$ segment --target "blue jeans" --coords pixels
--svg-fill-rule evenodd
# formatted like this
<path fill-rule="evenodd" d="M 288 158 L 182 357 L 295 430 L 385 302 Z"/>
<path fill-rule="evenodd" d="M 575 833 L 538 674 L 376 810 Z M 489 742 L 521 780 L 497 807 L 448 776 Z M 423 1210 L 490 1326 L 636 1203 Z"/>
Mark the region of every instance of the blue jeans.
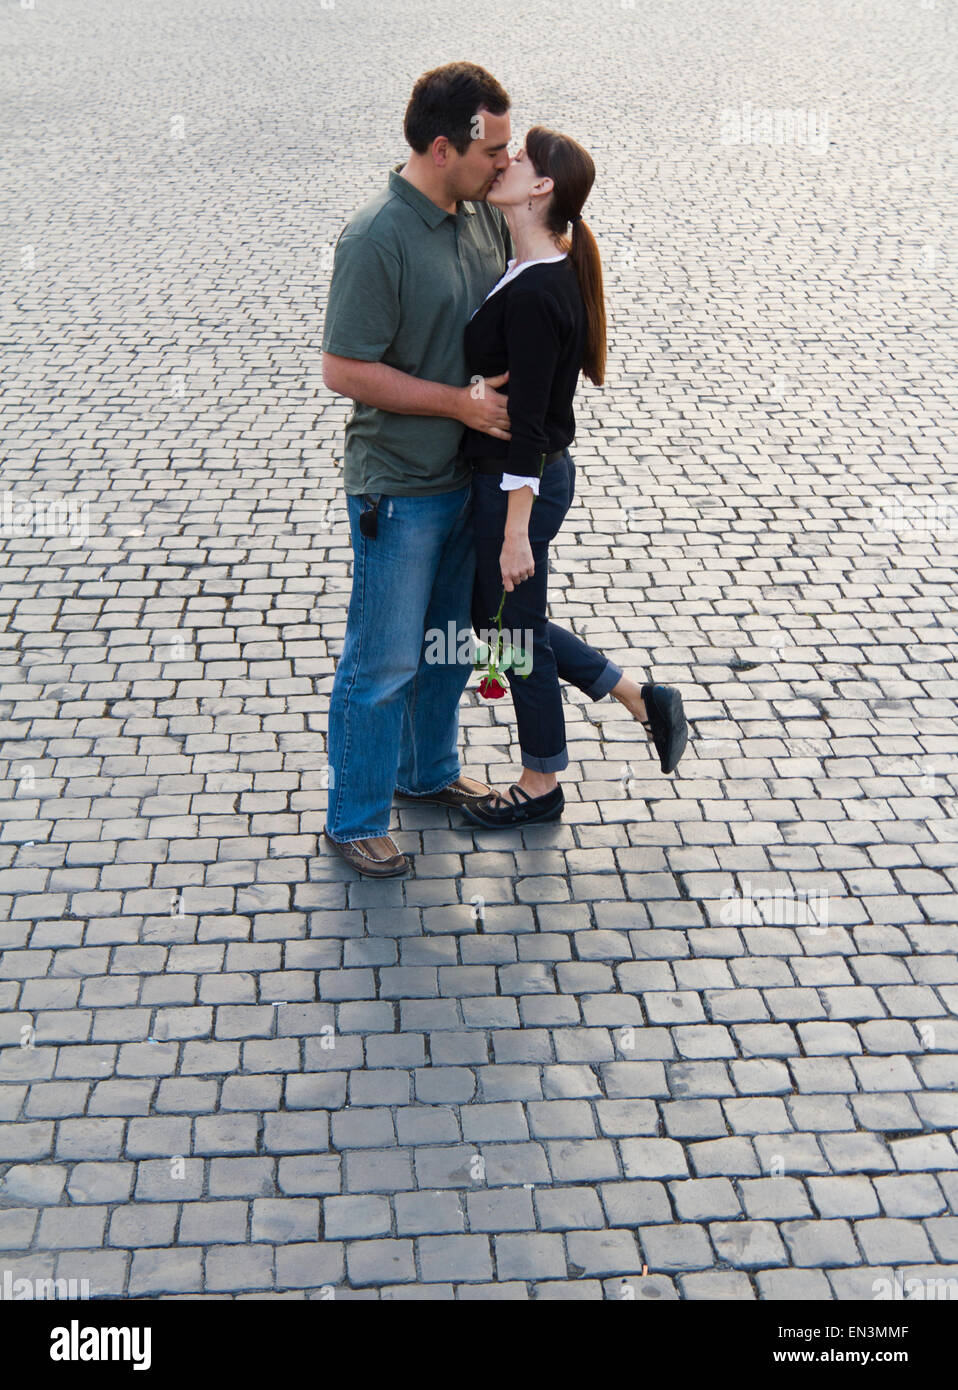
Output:
<path fill-rule="evenodd" d="M 502 617 L 503 633 L 509 632 L 520 647 L 525 645 L 523 634 L 528 633 L 532 640 L 531 668 L 525 677 L 510 669 L 506 672 L 512 693 L 523 767 L 544 773 L 562 771 L 568 764 L 560 680 L 574 685 L 595 700 L 609 693 L 623 676 L 621 668 L 566 629 L 550 621 L 547 615 L 548 546 L 559 530 L 575 495 L 575 465 L 567 449 L 562 457 L 546 465 L 531 512 L 528 533 L 536 571 L 505 596 Z M 501 475 L 475 473 L 473 491 L 477 565 L 472 626 L 483 635 L 490 629 L 504 592 L 499 557 L 504 538 L 509 494 L 500 488 Z"/>
<path fill-rule="evenodd" d="M 349 496 L 347 502 L 354 559 L 353 579 L 343 651 L 336 669 L 329 711 L 328 753 L 330 776 L 326 829 L 332 839 L 344 842 L 387 835 L 394 789 L 422 796 L 444 788 L 459 778 L 458 704 L 470 674 L 470 605 L 475 567 L 469 486 L 445 494 L 380 497 L 377 537 L 368 539 L 359 531 L 359 517 L 374 499 Z"/>

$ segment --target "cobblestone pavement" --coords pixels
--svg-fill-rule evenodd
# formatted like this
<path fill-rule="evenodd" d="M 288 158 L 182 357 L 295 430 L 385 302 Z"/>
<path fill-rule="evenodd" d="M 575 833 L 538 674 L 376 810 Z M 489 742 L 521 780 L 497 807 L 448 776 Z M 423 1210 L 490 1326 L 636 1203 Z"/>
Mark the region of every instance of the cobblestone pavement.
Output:
<path fill-rule="evenodd" d="M 37 3 L 0 14 L 5 120 L 3 577 L 0 926 L 0 1265 L 16 1278 L 87 1277 L 95 1294 L 337 1297 L 869 1299 L 899 1281 L 958 1278 L 958 637 L 956 450 L 948 318 L 956 254 L 945 229 L 955 187 L 947 79 L 956 44 L 955 7 L 909 0 L 832 5 L 682 0 L 670 5 L 390 5 L 364 0 Z M 515 135 L 537 121 L 568 129 L 594 150 L 601 177 L 589 214 L 606 258 L 612 364 L 607 389 L 579 392 L 578 496 L 556 552 L 553 611 L 627 667 L 682 688 L 695 738 L 675 780 L 663 778 L 622 707 L 570 692 L 566 819 L 523 835 L 481 834 L 443 810 L 395 810 L 398 842 L 416 857 L 408 882 L 364 883 L 323 852 L 326 703 L 343 634 L 350 561 L 335 465 L 347 406 L 321 386 L 321 318 L 335 235 L 404 152 L 400 119 L 414 77 L 454 56 L 486 63 L 511 89 Z M 472 689 L 463 705 L 466 767 L 502 784 L 517 754 L 509 711 L 480 704 Z M 43 502 L 59 495 L 68 507 L 47 533 Z"/>

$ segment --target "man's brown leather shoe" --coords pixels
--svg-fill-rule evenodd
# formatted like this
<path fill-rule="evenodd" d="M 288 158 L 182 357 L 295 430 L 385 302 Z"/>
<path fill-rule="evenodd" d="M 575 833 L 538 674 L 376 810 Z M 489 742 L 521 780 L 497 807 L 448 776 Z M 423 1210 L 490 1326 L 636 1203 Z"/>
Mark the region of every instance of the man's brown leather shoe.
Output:
<path fill-rule="evenodd" d="M 349 865 L 362 875 L 373 877 L 393 877 L 406 873 L 411 867 L 409 858 L 400 852 L 389 835 L 349 842 L 337 842 L 324 829 L 323 838 Z"/>
<path fill-rule="evenodd" d="M 458 779 L 443 789 L 425 796 L 411 795 L 396 789 L 395 798 L 412 803 L 432 804 L 460 809 L 463 805 L 477 802 L 490 794 L 491 789 L 475 779 L 460 775 Z"/>

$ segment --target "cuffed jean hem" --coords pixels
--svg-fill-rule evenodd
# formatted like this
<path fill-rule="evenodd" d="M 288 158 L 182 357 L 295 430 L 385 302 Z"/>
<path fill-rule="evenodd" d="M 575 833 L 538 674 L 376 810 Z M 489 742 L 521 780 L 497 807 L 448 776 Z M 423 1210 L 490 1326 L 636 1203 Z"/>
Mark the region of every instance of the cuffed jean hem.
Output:
<path fill-rule="evenodd" d="M 522 751 L 521 756 L 521 763 L 524 768 L 542 773 L 558 772 L 566 768 L 569 763 L 567 749 L 564 748 L 560 753 L 547 758 L 537 757 Z"/>
<path fill-rule="evenodd" d="M 610 693 L 622 678 L 625 672 L 609 659 L 606 667 L 596 681 L 584 692 L 594 699 L 599 699 Z"/>
<path fill-rule="evenodd" d="M 461 775 L 461 769 L 454 777 L 445 782 L 427 790 L 414 792 L 407 788 L 397 783 L 396 790 L 408 796 L 429 796 L 441 791 L 453 785 Z"/>
<path fill-rule="evenodd" d="M 347 844 L 358 843 L 359 841 L 386 837 L 390 836 L 390 830 L 387 824 L 386 830 L 377 830 L 351 837 L 344 840 L 338 838 L 331 833 L 328 826 L 324 826 L 325 832 L 331 840 L 338 844 Z"/>

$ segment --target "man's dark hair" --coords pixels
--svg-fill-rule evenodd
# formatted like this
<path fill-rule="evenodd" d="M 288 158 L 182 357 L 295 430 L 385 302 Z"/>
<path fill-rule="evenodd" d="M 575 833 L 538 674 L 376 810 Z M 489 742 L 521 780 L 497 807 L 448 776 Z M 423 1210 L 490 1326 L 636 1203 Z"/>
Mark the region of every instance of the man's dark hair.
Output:
<path fill-rule="evenodd" d="M 416 153 L 423 154 L 438 136 L 446 136 L 460 155 L 464 154 L 475 137 L 473 119 L 480 107 L 495 115 L 503 115 L 510 107 L 510 97 L 499 82 L 481 66 L 467 62 L 452 62 L 426 72 L 416 82 L 405 113 L 404 132 L 408 144 Z"/>

